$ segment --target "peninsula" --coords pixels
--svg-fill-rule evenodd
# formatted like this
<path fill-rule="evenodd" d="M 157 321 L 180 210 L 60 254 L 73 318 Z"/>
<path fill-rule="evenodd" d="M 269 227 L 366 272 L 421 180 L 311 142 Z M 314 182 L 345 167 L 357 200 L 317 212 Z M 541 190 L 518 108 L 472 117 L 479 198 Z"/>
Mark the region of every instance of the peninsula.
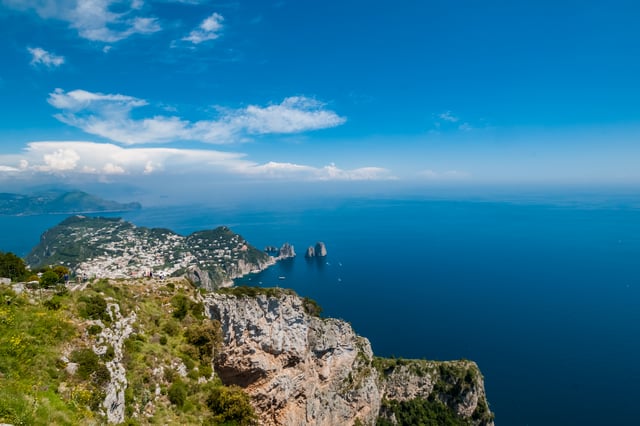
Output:
<path fill-rule="evenodd" d="M 57 214 L 89 213 L 102 212 L 120 212 L 140 209 L 141 205 L 137 202 L 123 203 L 103 199 L 99 197 L 80 191 L 50 191 L 43 193 L 29 195 L 10 193 L 0 193 L 0 215 L 18 215 Z"/>

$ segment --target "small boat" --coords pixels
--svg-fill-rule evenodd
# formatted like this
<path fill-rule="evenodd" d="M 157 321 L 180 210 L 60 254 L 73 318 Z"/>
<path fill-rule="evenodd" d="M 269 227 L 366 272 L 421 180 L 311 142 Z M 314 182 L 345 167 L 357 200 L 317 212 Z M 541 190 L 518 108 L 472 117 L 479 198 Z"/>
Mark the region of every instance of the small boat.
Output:
<path fill-rule="evenodd" d="M 284 280 L 287 278 L 284 276 L 279 276 L 278 279 L 280 280 Z"/>

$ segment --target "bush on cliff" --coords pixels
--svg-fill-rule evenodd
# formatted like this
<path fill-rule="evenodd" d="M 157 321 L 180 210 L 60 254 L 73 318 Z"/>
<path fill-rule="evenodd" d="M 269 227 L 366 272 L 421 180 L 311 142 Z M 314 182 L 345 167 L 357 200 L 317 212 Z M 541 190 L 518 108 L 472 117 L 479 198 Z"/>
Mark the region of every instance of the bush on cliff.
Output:
<path fill-rule="evenodd" d="M 258 419 L 250 403 L 249 396 L 240 388 L 236 386 L 219 386 L 213 388 L 207 398 L 206 403 L 213 414 L 212 420 L 214 424 L 225 424 L 243 426 L 256 425 Z"/>
<path fill-rule="evenodd" d="M 381 412 L 390 414 L 389 416 L 379 417 L 375 426 L 389 426 L 393 425 L 404 426 L 412 426 L 416 425 L 431 426 L 464 426 L 468 424 L 465 420 L 461 419 L 449 408 L 440 401 L 436 399 L 432 399 L 414 398 L 414 399 L 403 401 L 383 401 Z M 388 417 L 395 417 L 397 423 L 391 422 Z"/>

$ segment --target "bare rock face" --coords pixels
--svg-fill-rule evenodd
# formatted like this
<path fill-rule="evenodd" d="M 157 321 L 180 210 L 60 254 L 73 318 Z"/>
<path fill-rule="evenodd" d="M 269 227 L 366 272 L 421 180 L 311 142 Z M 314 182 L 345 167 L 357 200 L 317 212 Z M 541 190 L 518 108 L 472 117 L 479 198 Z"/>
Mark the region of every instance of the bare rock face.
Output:
<path fill-rule="evenodd" d="M 323 257 L 327 256 L 327 250 L 325 245 L 324 242 L 317 242 L 315 246 L 315 255 L 319 257 Z"/>
<path fill-rule="evenodd" d="M 292 258 L 296 256 L 295 249 L 294 251 L 294 246 L 288 243 L 284 243 L 278 252 L 278 259 L 283 259 Z"/>
<path fill-rule="evenodd" d="M 112 360 L 106 363 L 107 368 L 110 374 L 110 380 L 106 388 L 106 394 L 105 399 L 102 405 L 106 411 L 108 422 L 118 424 L 124 422 L 125 418 L 125 400 L 124 393 L 127 386 L 126 372 L 123 363 L 123 350 L 124 342 L 133 331 L 132 325 L 136 320 L 136 315 L 133 311 L 127 318 L 121 315 L 120 308 L 117 303 L 108 303 L 107 308 L 108 313 L 111 318 L 113 324 L 109 327 L 104 327 L 98 337 L 98 341 L 93 349 L 96 354 L 101 354 L 105 353 L 109 345 L 113 347 L 114 351 L 114 356 Z"/>
<path fill-rule="evenodd" d="M 315 256 L 315 250 L 313 246 L 309 246 L 306 251 L 305 253 L 305 257 L 308 258 L 316 257 Z"/>
<path fill-rule="evenodd" d="M 286 290 L 265 289 L 256 296 L 240 296 L 211 293 L 205 297 L 205 306 L 211 318 L 220 322 L 224 342 L 214 361 L 216 373 L 225 384 L 240 385 L 248 393 L 263 425 L 351 425 L 358 422 L 372 426 L 380 416 L 396 424 L 395 415 L 389 401 L 404 402 L 416 399 L 436 400 L 445 405 L 466 424 L 482 426 L 493 425 L 493 416 L 487 404 L 482 377 L 476 364 L 470 361 L 432 362 L 434 361 L 374 358 L 369 341 L 355 333 L 348 323 L 335 319 L 322 319 L 306 313 L 307 302 Z"/>
<path fill-rule="evenodd" d="M 283 295 L 278 298 L 263 296 L 238 298 L 234 296 L 211 294 L 205 299 L 211 318 L 221 321 L 224 341 L 222 352 L 216 358 L 216 372 L 225 384 L 241 385 L 251 396 L 263 425 L 297 425 L 304 424 L 327 425 L 352 424 L 356 418 L 370 425 L 378 414 L 380 399 L 376 379 L 369 366 L 372 353 L 368 340 L 356 335 L 349 324 L 339 320 L 315 318 L 306 314 L 301 299 L 293 295 Z"/>

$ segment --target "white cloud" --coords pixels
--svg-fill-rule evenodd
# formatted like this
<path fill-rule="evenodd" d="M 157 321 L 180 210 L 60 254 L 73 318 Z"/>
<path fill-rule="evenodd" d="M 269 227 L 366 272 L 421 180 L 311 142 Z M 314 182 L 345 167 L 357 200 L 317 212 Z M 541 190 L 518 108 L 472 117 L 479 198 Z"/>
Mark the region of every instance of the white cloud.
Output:
<path fill-rule="evenodd" d="M 30 142 L 21 155 L 4 156 L 0 155 L 0 174 L 33 173 L 42 173 L 68 176 L 72 174 L 81 175 L 93 175 L 98 177 L 124 175 L 130 177 L 157 174 L 186 175 L 191 173 L 203 175 L 222 176 L 226 179 L 268 179 L 306 181 L 341 181 L 384 180 L 395 179 L 386 168 L 366 167 L 348 170 L 339 168 L 334 164 L 321 167 L 284 162 L 273 161 L 261 164 L 247 159 L 244 153 L 209 150 L 162 148 L 139 148 L 121 147 L 113 144 L 77 141 L 49 142 Z"/>
<path fill-rule="evenodd" d="M 18 172 L 21 170 L 19 169 L 14 167 L 8 166 L 0 165 L 0 173 L 7 173 Z"/>
<path fill-rule="evenodd" d="M 69 26 L 77 31 L 80 37 L 93 41 L 110 42 L 116 42 L 136 34 L 149 34 L 162 30 L 156 18 L 152 17 L 133 16 L 141 11 L 144 2 L 140 0 L 127 1 L 117 0 L 2 0 L 3 4 L 11 8 L 19 10 L 34 10 L 42 19 L 54 19 L 67 22 Z M 118 12 L 112 12 L 117 6 Z"/>
<path fill-rule="evenodd" d="M 65 58 L 63 56 L 59 56 L 45 50 L 39 47 L 33 48 L 26 48 L 32 56 L 31 64 L 35 66 L 38 65 L 43 65 L 50 68 L 59 67 L 65 62 Z"/>
<path fill-rule="evenodd" d="M 82 90 L 74 90 L 65 93 L 63 90 L 59 88 L 49 95 L 48 102 L 53 106 L 59 109 L 75 111 L 86 109 L 90 111 L 111 111 L 119 113 L 124 112 L 129 112 L 132 108 L 147 105 L 146 101 L 136 98 L 124 95 L 95 93 Z"/>
<path fill-rule="evenodd" d="M 448 122 L 454 123 L 459 121 L 459 118 L 457 116 L 453 115 L 451 111 L 446 111 L 444 112 L 437 115 L 437 116 L 440 120 Z"/>
<path fill-rule="evenodd" d="M 223 25 L 224 17 L 218 13 L 214 13 L 208 17 L 196 28 L 190 32 L 188 36 L 184 37 L 182 41 L 188 41 L 194 44 L 199 44 L 206 41 L 219 38 Z"/>
<path fill-rule="evenodd" d="M 53 152 L 43 155 L 44 165 L 39 166 L 41 171 L 51 171 L 55 172 L 62 171 L 67 171 L 75 169 L 80 157 L 76 151 L 72 149 L 64 149 L 60 148 Z"/>
<path fill-rule="evenodd" d="M 281 104 L 262 107 L 250 105 L 245 110 L 239 111 L 234 120 L 241 126 L 245 127 L 249 133 L 261 134 L 270 133 L 294 133 L 306 130 L 310 130 L 336 126 L 344 123 L 345 119 L 331 111 L 323 110 L 323 104 L 313 99 L 298 96 L 286 98 Z"/>
<path fill-rule="evenodd" d="M 270 105 L 264 107 L 253 105 L 240 109 L 219 109 L 217 119 L 192 122 L 176 116 L 157 115 L 150 118 L 132 119 L 130 113 L 133 108 L 149 105 L 145 100 L 125 95 L 94 93 L 82 90 L 66 92 L 57 88 L 49 97 L 48 102 L 63 112 L 55 115 L 58 120 L 92 134 L 107 138 L 113 141 L 128 144 L 134 144 L 156 142 L 168 142 L 178 140 L 193 140 L 217 144 L 240 142 L 247 139 L 247 135 L 288 134 L 333 127 L 343 124 L 347 120 L 332 111 L 324 108 L 324 104 L 314 99 L 300 96 L 286 98 L 280 104 Z"/>

